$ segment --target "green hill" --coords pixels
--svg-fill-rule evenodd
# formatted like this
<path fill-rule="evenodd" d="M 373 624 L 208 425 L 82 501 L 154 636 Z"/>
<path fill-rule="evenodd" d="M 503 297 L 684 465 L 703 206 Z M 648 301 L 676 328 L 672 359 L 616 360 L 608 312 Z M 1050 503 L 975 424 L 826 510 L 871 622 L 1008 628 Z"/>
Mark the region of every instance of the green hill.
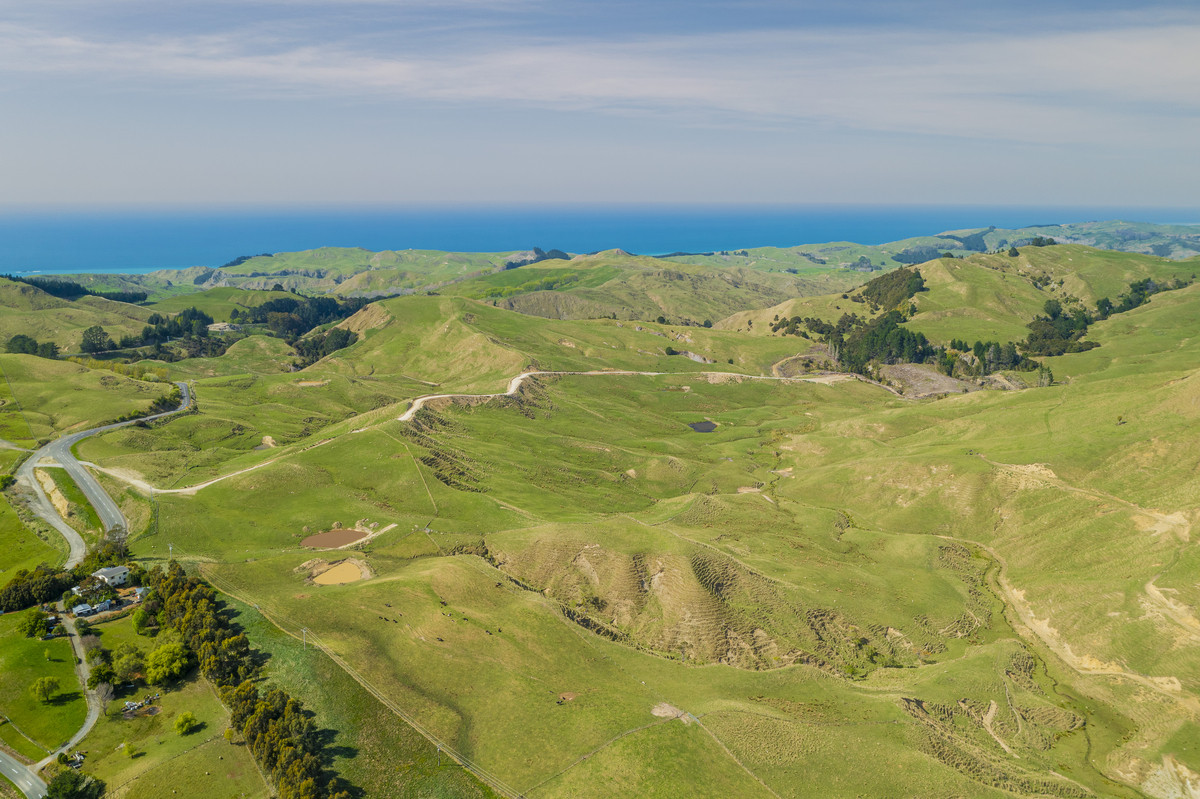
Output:
<path fill-rule="evenodd" d="M 702 266 L 631 255 L 618 250 L 576 257 L 569 261 L 552 260 L 463 281 L 447 288 L 444 292 L 492 301 L 501 306 L 527 314 L 558 318 L 591 318 L 614 316 L 619 319 L 652 320 L 662 316 L 671 321 L 699 324 L 706 320 L 716 321 L 737 310 L 770 306 L 790 296 L 811 291 L 818 282 L 783 273 L 764 273 L 752 269 Z"/>
<path fill-rule="evenodd" d="M 358 340 L 296 373 L 283 340 L 250 335 L 217 357 L 154 365 L 194 382 L 198 412 L 89 438 L 78 447 L 126 509 L 134 558 L 150 566 L 172 553 L 228 595 L 255 645 L 268 649 L 267 669 L 313 706 L 335 747 L 328 765 L 381 795 L 477 795 L 456 769 L 439 778 L 437 743 L 512 795 L 536 797 L 677 796 L 1185 797 L 1200 773 L 1200 555 L 1195 544 L 1200 513 L 1200 284 L 1171 289 L 1088 327 L 1091 350 L 1041 359 L 1055 380 L 1039 389 L 940 391 L 918 401 L 849 374 L 780 371 L 814 341 L 770 330 L 778 318 L 813 317 L 835 324 L 845 313 L 886 322 L 893 307 L 916 311 L 887 337 L 1019 340 L 1050 299 L 1069 309 L 1117 298 L 1133 281 L 1190 279 L 1200 262 L 1066 244 L 988 253 L 1009 232 L 987 229 L 946 234 L 966 257 L 927 260 L 862 290 L 871 274 L 808 262 L 852 286 L 800 297 L 822 279 L 734 252 L 720 267 L 607 252 L 504 267 L 489 256 L 446 264 L 427 254 L 393 262 L 362 251 L 318 251 L 279 260 L 272 280 L 360 282 L 345 293 L 442 275 L 440 288 L 374 302 L 339 324 Z M 80 422 L 101 389 L 125 403 L 141 401 L 137 385 L 54 362 L 12 355 L 3 364 L 25 393 L 24 409 L 49 433 Z M 248 288 L 220 287 L 192 295 L 215 306 L 252 300 Z M 22 314 L 62 311 L 37 295 L 17 292 L 10 301 Z M 336 551 L 305 546 L 308 536 L 326 531 L 357 540 Z M 249 282 L 269 258 L 229 267 Z M 533 376 L 504 397 L 514 375 L 531 370 L 566 373 Z M 5 404 L 6 439 L 19 440 L 18 419 Z M 893 249 L 911 256 L 924 238 Z"/>
<path fill-rule="evenodd" d="M 1027 336 L 1026 324 L 1042 312 L 1047 300 L 1058 300 L 1067 308 L 1084 307 L 1093 311 L 1100 298 L 1114 300 L 1135 281 L 1151 278 L 1157 281 L 1190 280 L 1200 269 L 1200 258 L 1176 262 L 1155 256 L 1100 250 L 1078 244 L 1041 247 L 1022 247 L 1016 257 L 1005 254 L 974 254 L 961 259 L 937 259 L 915 266 L 925 280 L 925 289 L 910 300 L 916 311 L 905 324 L 936 342 L 946 343 L 955 338 L 971 341 L 1019 341 Z M 868 319 L 874 314 L 857 289 L 842 293 L 791 299 L 772 307 L 735 313 L 717 323 L 715 327 L 770 336 L 772 322 L 778 318 L 815 317 L 832 323 L 848 312 Z"/>
<path fill-rule="evenodd" d="M 93 296 L 86 296 L 74 301 L 56 298 L 32 286 L 0 278 L 0 345 L 19 334 L 28 335 L 39 341 L 53 341 L 63 352 L 78 352 L 82 331 L 90 326 L 101 325 L 115 339 L 122 335 L 140 333 L 152 311 L 140 306 L 117 302 Z"/>
<path fill-rule="evenodd" d="M 160 313 L 174 314 L 192 306 L 210 315 L 216 322 L 226 322 L 230 320 L 230 312 L 236 309 L 240 312 L 260 305 L 273 299 L 296 296 L 288 292 L 265 290 L 252 290 L 224 287 L 176 296 L 154 302 L 146 306 Z"/>

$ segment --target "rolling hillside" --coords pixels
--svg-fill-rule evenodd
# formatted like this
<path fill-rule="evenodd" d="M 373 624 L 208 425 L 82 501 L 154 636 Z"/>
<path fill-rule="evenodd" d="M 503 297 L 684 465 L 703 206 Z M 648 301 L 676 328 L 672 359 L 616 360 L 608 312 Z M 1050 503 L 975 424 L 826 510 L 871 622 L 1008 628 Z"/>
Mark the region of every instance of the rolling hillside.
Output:
<path fill-rule="evenodd" d="M 296 372 L 285 341 L 255 333 L 218 356 L 153 365 L 193 384 L 198 409 L 155 426 L 131 426 L 79 444 L 130 521 L 130 544 L 138 563 L 162 563 L 166 550 L 219 589 L 255 644 L 270 652 L 265 668 L 313 707 L 332 742 L 329 766 L 376 796 L 487 794 L 439 756 L 452 751 L 505 796 L 796 797 L 1186 797 L 1200 781 L 1200 556 L 1195 544 L 1200 516 L 1200 283 L 1163 292 L 1087 328 L 1094 349 L 1041 359 L 1055 377 L 1039 388 L 947 390 L 920 401 L 835 369 L 779 370 L 815 342 L 770 331 L 777 317 L 882 317 L 895 306 L 916 311 L 888 336 L 1019 341 L 1050 299 L 1069 309 L 1119 297 L 1132 281 L 1190 279 L 1200 260 L 1098 250 L 1081 244 L 1021 247 L 1016 255 L 968 251 L 1005 231 L 955 232 L 965 256 L 914 263 L 926 288 L 909 297 L 851 286 L 802 297 L 823 279 L 735 254 L 719 268 L 613 252 L 543 259 L 506 270 L 494 258 L 333 250 L 249 260 L 231 268 L 245 280 L 330 281 L 340 294 L 443 277 L 439 289 L 377 301 L 338 323 L 358 340 Z M 0 356 L 25 416 L 0 392 L 4 437 L 19 444 L 82 424 L 102 407 L 137 407 L 163 386 L 28 356 Z M 244 286 L 205 289 L 170 302 L 229 309 L 271 294 Z M 49 320 L 65 306 L 0 283 L 14 312 Z M 151 309 L 86 303 L 109 327 Z M 329 531 L 349 543 L 321 549 L 309 537 Z M 863 284 L 872 274 L 809 263 Z M 4 540 L 28 542 L 1 516 Z M 44 554 L 26 546 L 21 563 Z"/>
<path fill-rule="evenodd" d="M 152 311 L 143 307 L 92 296 L 86 296 L 74 301 L 56 298 L 35 287 L 0 278 L 0 347 L 14 335 L 22 334 L 30 336 L 39 341 L 53 341 L 64 352 L 78 352 L 82 330 L 95 325 L 102 325 L 115 339 L 125 334 L 140 333 Z"/>
<path fill-rule="evenodd" d="M 1066 308 L 1083 307 L 1093 309 L 1102 296 L 1114 300 L 1135 281 L 1150 278 L 1157 281 L 1190 280 L 1200 269 L 1200 257 L 1176 262 L 1155 256 L 1100 250 L 1080 245 L 1062 245 L 1046 247 L 1022 247 L 1015 258 L 1005 253 L 971 255 L 962 259 L 938 259 L 916 266 L 925 281 L 925 289 L 910 300 L 916 310 L 905 326 L 923 333 L 935 342 L 946 343 L 949 339 L 1019 341 L 1029 334 L 1025 324 L 1042 312 L 1047 300 L 1059 300 Z M 842 294 L 795 298 L 765 309 L 739 312 L 719 321 L 714 327 L 770 336 L 774 319 L 811 316 L 834 323 L 846 312 L 868 318 L 873 314 L 866 304 L 854 301 L 862 292 L 851 290 Z"/>

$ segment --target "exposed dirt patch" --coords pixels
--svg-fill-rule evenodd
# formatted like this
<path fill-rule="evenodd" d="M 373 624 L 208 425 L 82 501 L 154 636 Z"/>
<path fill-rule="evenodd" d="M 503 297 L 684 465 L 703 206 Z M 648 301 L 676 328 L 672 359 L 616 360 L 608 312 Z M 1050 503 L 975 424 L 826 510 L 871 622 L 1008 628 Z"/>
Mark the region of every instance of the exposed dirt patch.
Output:
<path fill-rule="evenodd" d="M 1191 614 L 1191 608 L 1184 603 L 1167 596 L 1165 592 L 1175 592 L 1174 588 L 1159 588 L 1152 579 L 1144 585 L 1146 594 L 1142 602 L 1143 607 L 1148 613 L 1160 616 L 1178 625 L 1180 633 L 1184 640 L 1180 643 L 1189 644 L 1200 643 L 1200 619 Z"/>
<path fill-rule="evenodd" d="M 717 372 L 703 372 L 704 379 L 710 384 L 719 385 L 729 383 L 741 383 L 745 378 L 741 375 Z"/>
<path fill-rule="evenodd" d="M 44 469 L 35 469 L 35 476 L 58 513 L 63 519 L 67 519 L 71 517 L 70 505 L 66 498 L 55 483 L 52 477 Z"/>
<path fill-rule="evenodd" d="M 368 532 L 354 529 L 336 529 L 321 533 L 310 535 L 301 542 L 303 546 L 312 548 L 325 549 L 334 549 L 355 543 L 365 538 Z"/>
<path fill-rule="evenodd" d="M 664 718 L 678 718 L 686 715 L 685 712 L 665 702 L 660 702 L 651 709 L 652 714 L 657 717 Z"/>
<path fill-rule="evenodd" d="M 1004 740 L 1000 738 L 994 730 L 993 726 L 998 710 L 998 706 L 995 700 L 991 700 L 988 708 L 983 717 L 982 722 L 984 728 L 988 733 L 1006 752 L 1014 757 L 1018 757 Z"/>
<path fill-rule="evenodd" d="M 311 583 L 319 585 L 339 585 L 371 578 L 373 574 L 366 563 L 356 558 L 349 558 L 330 562 L 319 559 L 310 560 L 297 567 L 296 572 L 307 574 L 307 578 Z"/>
<path fill-rule="evenodd" d="M 947 394 L 956 394 L 981 390 L 979 386 L 947 376 L 930 367 L 914 364 L 896 364 L 882 367 L 881 371 L 887 380 L 899 388 L 903 395 L 909 397 L 926 397 Z"/>
<path fill-rule="evenodd" d="M 298 381 L 295 385 L 302 387 L 320 387 L 328 384 L 329 380 L 308 380 L 306 381 Z"/>
<path fill-rule="evenodd" d="M 737 489 L 737 493 L 741 494 L 752 493 L 761 493 L 762 488 L 758 486 L 742 486 Z"/>
<path fill-rule="evenodd" d="M 1156 536 L 1165 533 L 1173 533 L 1183 543 L 1189 543 L 1191 525 L 1186 516 L 1181 512 L 1166 514 L 1149 509 L 1142 509 L 1142 516 L 1135 516 L 1134 521 L 1140 530 L 1148 530 Z"/>
<path fill-rule="evenodd" d="M 340 528 L 336 522 L 334 529 L 308 536 L 301 542 L 302 546 L 318 549 L 339 549 L 349 547 L 370 540 L 395 528 L 398 524 L 394 523 L 380 529 L 377 523 L 370 523 L 365 519 L 360 519 L 352 528 Z"/>
<path fill-rule="evenodd" d="M 126 720 L 133 720 L 139 717 L 151 717 L 161 713 L 161 707 L 156 705 L 150 705 L 134 710 L 126 711 L 122 713 L 122 718 Z"/>
<path fill-rule="evenodd" d="M 268 448 L 274 448 L 278 445 L 271 435 L 264 435 L 262 438 L 262 446 Z"/>
<path fill-rule="evenodd" d="M 1193 771 L 1170 755 L 1165 755 L 1160 767 L 1156 768 L 1142 784 L 1142 788 L 1149 796 L 1168 797 L 1183 799 L 1192 799 L 1200 796 L 1200 775 Z"/>
<path fill-rule="evenodd" d="M 564 692 L 559 694 L 559 700 L 563 702 L 567 702 L 572 701 L 579 696 L 574 692 Z"/>
<path fill-rule="evenodd" d="M 348 560 L 337 564 L 313 577 L 313 582 L 319 585 L 334 585 L 354 582 L 367 578 L 361 567 L 356 563 Z"/>
<path fill-rule="evenodd" d="M 1029 387 L 1022 382 L 1019 382 L 1019 378 L 1002 374 L 997 373 L 984 377 L 984 387 L 999 390 L 1019 390 Z"/>
<path fill-rule="evenodd" d="M 857 379 L 849 375 L 834 373 L 802 378 L 803 382 L 814 383 L 825 385 L 831 385 Z"/>

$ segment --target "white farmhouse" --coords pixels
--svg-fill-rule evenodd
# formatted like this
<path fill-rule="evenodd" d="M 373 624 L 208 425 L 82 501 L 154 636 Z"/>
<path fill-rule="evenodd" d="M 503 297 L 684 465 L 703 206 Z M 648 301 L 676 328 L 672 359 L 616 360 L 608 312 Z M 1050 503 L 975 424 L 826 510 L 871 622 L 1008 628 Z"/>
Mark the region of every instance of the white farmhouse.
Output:
<path fill-rule="evenodd" d="M 99 569 L 91 575 L 102 581 L 110 586 L 114 587 L 126 584 L 130 570 L 124 566 L 116 566 Z"/>

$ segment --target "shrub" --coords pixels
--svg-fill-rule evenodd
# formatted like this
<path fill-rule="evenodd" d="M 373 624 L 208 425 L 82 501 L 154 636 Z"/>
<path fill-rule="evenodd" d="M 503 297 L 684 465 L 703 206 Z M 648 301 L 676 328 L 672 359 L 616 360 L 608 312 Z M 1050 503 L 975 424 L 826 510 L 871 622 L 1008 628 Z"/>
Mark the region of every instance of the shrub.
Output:
<path fill-rule="evenodd" d="M 178 735 L 186 735 L 193 731 L 198 726 L 198 722 L 194 715 L 191 711 L 186 711 L 177 717 L 174 723 L 174 728 Z"/>
<path fill-rule="evenodd" d="M 53 677 L 41 677 L 34 681 L 31 685 L 29 690 L 38 700 L 44 703 L 48 703 L 60 687 L 60 683 L 58 679 Z"/>

